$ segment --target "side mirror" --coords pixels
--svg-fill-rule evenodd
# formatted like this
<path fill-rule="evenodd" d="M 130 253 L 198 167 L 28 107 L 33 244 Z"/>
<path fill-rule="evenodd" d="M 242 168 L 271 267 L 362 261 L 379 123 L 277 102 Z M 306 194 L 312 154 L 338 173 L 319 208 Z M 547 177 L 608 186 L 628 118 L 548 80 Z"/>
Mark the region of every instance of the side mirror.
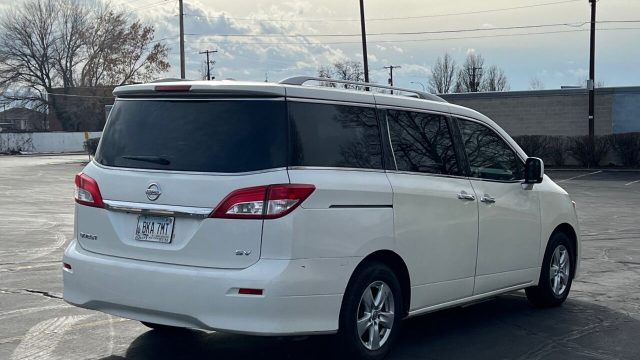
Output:
<path fill-rule="evenodd" d="M 532 184 L 541 183 L 543 180 L 544 170 L 544 166 L 543 162 L 540 158 L 532 157 L 528 157 L 525 162 L 525 179 L 524 184 Z"/>

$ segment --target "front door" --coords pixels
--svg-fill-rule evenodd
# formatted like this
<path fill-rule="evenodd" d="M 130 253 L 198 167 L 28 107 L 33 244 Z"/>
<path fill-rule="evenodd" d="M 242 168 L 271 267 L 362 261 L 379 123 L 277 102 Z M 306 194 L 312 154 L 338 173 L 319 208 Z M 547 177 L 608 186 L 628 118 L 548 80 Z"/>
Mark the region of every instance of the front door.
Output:
<path fill-rule="evenodd" d="M 479 202 L 479 233 L 475 291 L 474 295 L 524 284 L 534 280 L 538 272 L 541 231 L 539 200 L 539 194 L 530 186 L 523 185 L 524 171 L 524 163 L 510 146 L 494 130 L 483 124 L 469 120 L 458 119 L 458 121 L 470 169 L 471 183 Z"/>

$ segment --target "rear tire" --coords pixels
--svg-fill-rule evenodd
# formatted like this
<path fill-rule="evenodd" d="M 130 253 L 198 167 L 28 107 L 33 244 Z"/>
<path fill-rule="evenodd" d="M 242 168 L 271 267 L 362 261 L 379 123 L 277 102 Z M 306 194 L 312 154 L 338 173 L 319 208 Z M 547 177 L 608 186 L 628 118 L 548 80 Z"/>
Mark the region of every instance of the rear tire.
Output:
<path fill-rule="evenodd" d="M 559 232 L 555 232 L 551 237 L 546 249 L 540 274 L 538 285 L 525 289 L 528 300 L 536 306 L 545 308 L 559 306 L 565 301 L 568 295 L 572 284 L 575 255 L 574 249 L 572 248 L 570 239 L 565 233 Z"/>
<path fill-rule="evenodd" d="M 400 284 L 392 270 L 382 263 L 372 262 L 358 269 L 350 281 L 344 296 L 340 316 L 340 323 L 338 335 L 342 346 L 340 352 L 345 352 L 357 359 L 377 360 L 382 359 L 388 354 L 399 332 L 401 321 L 404 315 L 402 292 Z"/>
<path fill-rule="evenodd" d="M 172 326 L 159 324 L 141 321 L 142 324 L 147 327 L 154 330 L 165 332 L 174 331 L 178 330 L 183 328 Z"/>

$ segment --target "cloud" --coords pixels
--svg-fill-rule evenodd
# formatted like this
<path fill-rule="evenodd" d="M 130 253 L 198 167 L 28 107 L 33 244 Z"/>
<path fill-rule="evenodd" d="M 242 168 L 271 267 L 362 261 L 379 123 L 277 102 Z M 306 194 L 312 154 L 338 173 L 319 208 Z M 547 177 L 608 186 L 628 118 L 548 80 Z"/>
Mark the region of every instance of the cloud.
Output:
<path fill-rule="evenodd" d="M 233 78 L 247 80 L 262 80 L 266 71 L 282 77 L 297 74 L 314 75 L 319 66 L 353 58 L 339 48 L 333 47 L 309 36 L 290 36 L 297 34 L 313 34 L 318 32 L 313 25 L 304 22 L 288 21 L 255 21 L 255 19 L 291 19 L 313 9 L 312 3 L 304 2 L 292 2 L 271 6 L 266 10 L 261 10 L 236 18 L 225 12 L 216 11 L 203 6 L 200 2 L 195 1 L 185 4 L 185 55 L 188 78 L 202 78 L 202 71 L 205 57 L 198 52 L 207 49 L 217 49 L 214 59 L 216 63 L 212 71 L 216 78 Z M 156 11 L 145 14 L 145 21 L 155 25 L 157 39 L 165 38 L 166 44 L 171 47 L 170 61 L 174 66 L 168 76 L 175 76 L 179 71 L 178 37 L 169 35 L 178 33 L 178 26 L 175 15 L 167 12 Z M 374 55 L 370 56 L 374 62 L 378 59 Z M 271 36 L 260 36 L 268 33 Z"/>
<path fill-rule="evenodd" d="M 398 71 L 398 75 L 409 77 L 425 77 L 431 75 L 431 70 L 429 66 L 416 64 L 412 64 L 406 63 L 408 64 L 402 64 L 400 69 Z"/>

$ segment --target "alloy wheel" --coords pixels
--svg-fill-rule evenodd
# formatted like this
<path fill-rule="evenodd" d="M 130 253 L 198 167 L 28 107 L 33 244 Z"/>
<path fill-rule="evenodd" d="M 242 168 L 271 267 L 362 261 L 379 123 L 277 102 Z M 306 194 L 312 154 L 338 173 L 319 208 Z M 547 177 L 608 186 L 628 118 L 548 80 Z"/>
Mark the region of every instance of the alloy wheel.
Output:
<path fill-rule="evenodd" d="M 552 256 L 549 273 L 551 288 L 554 294 L 559 297 L 563 295 L 567 288 L 569 280 L 571 268 L 570 265 L 570 256 L 567 248 L 563 245 L 559 245 L 555 250 Z"/>
<path fill-rule="evenodd" d="M 365 288 L 360 300 L 357 312 L 357 332 L 363 345 L 369 350 L 379 350 L 388 340 L 392 330 L 395 316 L 394 311 L 394 297 L 390 287 L 384 281 L 375 281 Z"/>

